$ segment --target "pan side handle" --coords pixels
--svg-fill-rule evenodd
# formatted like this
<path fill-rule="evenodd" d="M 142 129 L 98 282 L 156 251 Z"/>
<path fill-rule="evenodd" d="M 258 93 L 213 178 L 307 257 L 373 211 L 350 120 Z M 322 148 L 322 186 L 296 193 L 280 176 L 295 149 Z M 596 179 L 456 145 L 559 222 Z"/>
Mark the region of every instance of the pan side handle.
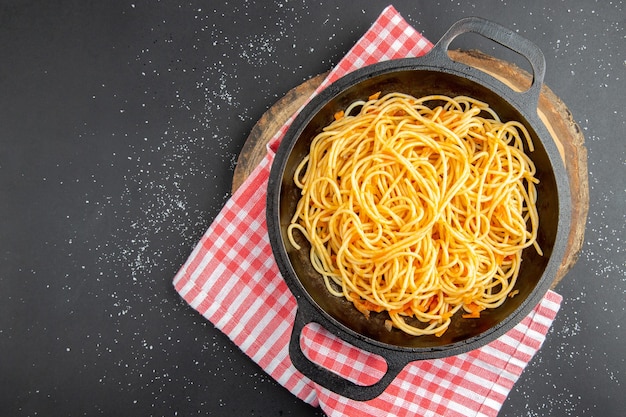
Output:
<path fill-rule="evenodd" d="M 530 87 L 527 91 L 516 93 L 522 95 L 529 105 L 536 109 L 544 79 L 546 66 L 545 58 L 540 48 L 532 42 L 513 31 L 492 21 L 477 17 L 469 17 L 460 20 L 453 24 L 448 30 L 434 46 L 430 53 L 437 56 L 440 59 L 446 59 L 453 62 L 449 57 L 447 52 L 451 42 L 460 35 L 466 33 L 476 33 L 501 45 L 517 53 L 526 59 L 530 64 L 532 71 L 532 82 Z"/>
<path fill-rule="evenodd" d="M 387 370 L 383 377 L 374 384 L 365 386 L 357 384 L 344 378 L 330 370 L 323 367 L 314 362 L 307 357 L 302 350 L 300 342 L 300 337 L 305 326 L 311 322 L 302 311 L 298 308 L 290 340 L 289 349 L 290 358 L 294 366 L 304 375 L 316 383 L 342 396 L 359 401 L 364 401 L 372 399 L 380 395 L 393 381 L 400 372 L 410 362 L 402 358 L 391 358 L 387 355 L 383 356 L 387 363 Z"/>

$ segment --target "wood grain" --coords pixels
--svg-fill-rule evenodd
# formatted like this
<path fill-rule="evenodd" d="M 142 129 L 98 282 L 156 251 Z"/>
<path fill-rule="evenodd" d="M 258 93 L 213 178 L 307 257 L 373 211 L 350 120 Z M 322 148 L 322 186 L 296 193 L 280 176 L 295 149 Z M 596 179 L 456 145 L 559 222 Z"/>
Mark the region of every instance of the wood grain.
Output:
<path fill-rule="evenodd" d="M 326 77 L 327 73 L 323 73 L 312 78 L 290 90 L 280 99 L 265 112 L 252 129 L 239 155 L 235 169 L 232 184 L 232 193 L 236 190 L 250 174 L 255 167 L 259 164 L 266 154 L 266 145 L 275 134 L 294 113 L 299 109 Z"/>
<path fill-rule="evenodd" d="M 538 114 L 555 141 L 565 163 L 571 189 L 572 219 L 566 253 L 551 288 L 555 288 L 576 262 L 584 241 L 584 234 L 589 205 L 589 192 L 587 162 L 587 153 L 584 143 L 584 135 L 565 104 L 545 84 L 541 91 L 538 108 Z M 299 109 L 325 78 L 327 72 L 314 77 L 292 89 L 271 107 L 266 112 L 253 127 L 240 153 L 233 177 L 232 188 L 233 193 L 241 185 L 266 154 L 266 146 L 268 142 L 293 113 Z M 486 72 L 502 81 L 518 92 L 528 88 L 532 78 L 527 72 L 512 64 L 487 55 L 478 51 L 448 51 L 451 58 Z"/>

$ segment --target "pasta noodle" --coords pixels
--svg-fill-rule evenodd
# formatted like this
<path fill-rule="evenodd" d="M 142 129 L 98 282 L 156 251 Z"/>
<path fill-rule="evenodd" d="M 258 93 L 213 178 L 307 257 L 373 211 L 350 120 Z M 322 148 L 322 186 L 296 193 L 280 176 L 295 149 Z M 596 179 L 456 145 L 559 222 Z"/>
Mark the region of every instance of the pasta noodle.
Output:
<path fill-rule="evenodd" d="M 306 156 L 295 171 L 294 180 L 302 193 L 288 230 L 289 240 L 296 249 L 301 249 L 294 236 L 297 230 L 311 243 L 310 258 L 315 269 L 321 274 L 330 293 L 348 299 L 367 317 L 373 312 L 389 312 L 388 328 L 395 327 L 411 335 L 444 334 L 457 310 L 466 318 L 479 317 L 482 310 L 499 307 L 513 291 L 520 266 L 522 250 L 532 245 L 542 254 L 536 240 L 538 223 L 535 166 L 524 152 L 524 144 L 532 152 L 533 144 L 524 126 L 516 121 L 503 122 L 487 104 L 468 97 L 427 96 L 419 99 L 402 93 L 390 93 L 380 98 L 378 93 L 365 100 L 353 102 L 315 137 Z"/>

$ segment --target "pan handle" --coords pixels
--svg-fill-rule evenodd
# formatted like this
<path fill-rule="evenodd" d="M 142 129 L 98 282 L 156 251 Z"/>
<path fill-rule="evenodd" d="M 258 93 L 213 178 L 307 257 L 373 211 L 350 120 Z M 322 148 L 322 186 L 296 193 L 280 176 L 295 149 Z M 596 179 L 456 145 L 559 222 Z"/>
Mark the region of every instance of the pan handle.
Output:
<path fill-rule="evenodd" d="M 308 314 L 302 312 L 300 304 L 296 314 L 293 331 L 292 329 L 289 347 L 289 352 L 290 358 L 294 366 L 304 375 L 316 383 L 342 396 L 359 401 L 364 401 L 372 399 L 380 395 L 391 383 L 409 361 L 402 358 L 391 358 L 380 351 L 376 353 L 384 357 L 387 363 L 387 371 L 381 379 L 372 385 L 365 386 L 356 384 L 325 368 L 317 364 L 311 360 L 303 353 L 300 343 L 300 338 L 302 331 L 306 325 L 313 322 L 307 318 Z"/>
<path fill-rule="evenodd" d="M 451 42 L 458 36 L 465 33 L 476 33 L 501 45 L 519 54 L 528 60 L 531 66 L 532 72 L 532 82 L 530 87 L 527 91 L 519 93 L 528 98 L 528 103 L 533 105 L 536 110 L 544 78 L 546 65 L 544 56 L 539 47 L 529 40 L 514 32 L 494 22 L 478 17 L 469 17 L 460 20 L 453 24 L 432 49 L 435 54 L 450 60 L 447 52 Z"/>

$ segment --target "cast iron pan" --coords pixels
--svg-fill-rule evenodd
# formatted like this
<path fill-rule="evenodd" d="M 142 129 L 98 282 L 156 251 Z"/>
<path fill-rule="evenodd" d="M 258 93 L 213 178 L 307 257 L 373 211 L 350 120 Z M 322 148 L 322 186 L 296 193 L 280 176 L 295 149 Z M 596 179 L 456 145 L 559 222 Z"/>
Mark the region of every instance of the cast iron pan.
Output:
<path fill-rule="evenodd" d="M 514 327 L 534 308 L 550 287 L 564 254 L 570 219 L 570 199 L 566 171 L 556 146 L 537 114 L 537 105 L 545 70 L 544 56 L 537 46 L 513 32 L 492 22 L 479 18 L 466 18 L 454 24 L 428 54 L 422 57 L 383 62 L 352 72 L 331 85 L 314 98 L 297 116 L 279 146 L 271 169 L 267 197 L 267 222 L 272 249 L 281 273 L 297 300 L 298 307 L 290 345 L 290 357 L 297 369 L 316 382 L 341 395 L 358 400 L 370 399 L 379 395 L 409 362 L 455 355 L 478 348 L 492 341 Z M 367 319 L 347 300 L 332 296 L 324 286 L 322 278 L 311 266 L 308 255 L 310 245 L 302 238 L 303 249 L 298 251 L 291 247 L 286 236 L 286 231 L 301 193 L 292 180 L 296 166 L 308 152 L 311 141 L 319 131 L 333 120 L 333 114 L 356 100 L 365 98 L 378 91 L 384 93 L 398 91 L 420 97 L 431 94 L 466 95 L 486 102 L 505 120 L 517 119 L 526 126 L 532 137 L 536 149 L 530 155 L 538 170 L 538 211 L 540 222 L 538 241 L 545 254 L 539 257 L 532 247 L 524 252 L 521 270 L 516 286 L 520 293 L 496 309 L 481 312 L 481 318 L 469 320 L 455 317 L 449 329 L 441 336 L 410 336 L 394 328 L 391 332 L 384 327 L 386 313 L 374 314 Z M 383 357 L 387 363 L 387 372 L 377 383 L 367 386 L 357 385 L 310 361 L 301 351 L 300 338 L 304 326 L 315 321 L 345 342 Z M 534 81 L 526 92 L 516 92 L 484 72 L 451 60 L 448 55 L 448 47 L 454 38 L 467 32 L 475 32 L 520 54 L 530 62 Z"/>

